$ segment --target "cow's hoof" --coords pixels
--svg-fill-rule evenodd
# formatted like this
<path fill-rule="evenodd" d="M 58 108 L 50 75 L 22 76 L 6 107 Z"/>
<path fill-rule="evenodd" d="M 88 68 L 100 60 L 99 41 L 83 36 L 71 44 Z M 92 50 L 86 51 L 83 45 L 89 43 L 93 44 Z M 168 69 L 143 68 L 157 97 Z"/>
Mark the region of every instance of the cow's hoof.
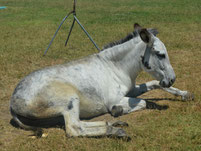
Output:
<path fill-rule="evenodd" d="M 182 95 L 182 100 L 185 101 L 190 101 L 194 100 L 194 94 L 189 92 L 187 92 L 183 97 Z"/>
<path fill-rule="evenodd" d="M 109 126 L 107 130 L 107 136 L 115 138 L 121 139 L 125 141 L 130 141 L 131 139 L 122 128 L 118 128 L 110 126 Z"/>

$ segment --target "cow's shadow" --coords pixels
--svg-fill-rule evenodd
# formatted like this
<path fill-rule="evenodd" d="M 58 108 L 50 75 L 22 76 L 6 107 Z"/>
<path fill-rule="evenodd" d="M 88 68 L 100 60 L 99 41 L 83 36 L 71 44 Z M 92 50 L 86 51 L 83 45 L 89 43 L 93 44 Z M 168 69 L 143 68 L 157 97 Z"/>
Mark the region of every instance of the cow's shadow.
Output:
<path fill-rule="evenodd" d="M 50 118 L 42 119 L 37 119 L 39 120 L 33 119 L 35 120 L 25 119 L 24 117 L 20 117 L 20 120 L 23 124 L 36 127 L 45 128 L 57 128 L 66 129 L 64 128 L 65 124 L 63 116 L 59 116 L 59 117 Z M 15 121 L 14 119 L 11 119 L 10 122 L 11 125 L 17 128 L 21 128 Z"/>
<path fill-rule="evenodd" d="M 150 109 L 161 110 L 166 110 L 170 107 L 167 105 L 160 105 L 154 102 L 165 100 L 172 101 L 178 101 L 178 99 L 168 98 L 151 98 L 149 99 L 144 99 L 146 102 L 146 109 Z"/>

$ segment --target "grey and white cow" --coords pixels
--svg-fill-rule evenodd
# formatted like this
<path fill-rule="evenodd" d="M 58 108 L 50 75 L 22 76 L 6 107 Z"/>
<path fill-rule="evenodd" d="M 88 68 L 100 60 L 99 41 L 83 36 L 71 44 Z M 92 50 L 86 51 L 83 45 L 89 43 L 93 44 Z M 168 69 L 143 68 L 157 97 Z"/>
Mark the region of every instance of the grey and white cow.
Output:
<path fill-rule="evenodd" d="M 125 137 L 127 136 L 124 130 L 113 126 L 120 124 L 125 124 L 122 122 L 113 123 L 102 121 L 92 122 L 80 121 L 83 119 L 90 119 L 106 113 L 110 113 L 114 116 L 118 116 L 140 110 L 144 109 L 146 106 L 146 101 L 136 97 L 144 93 L 154 89 L 161 89 L 178 96 L 182 96 L 182 99 L 187 99 L 191 94 L 186 91 L 182 91 L 178 89 L 171 87 L 175 80 L 175 73 L 170 63 L 165 45 L 156 36 L 158 30 L 142 28 L 139 24 L 134 24 L 134 31 L 125 38 L 119 41 L 107 45 L 100 53 L 94 54 L 84 58 L 64 64 L 49 67 L 33 72 L 24 78 L 16 87 L 11 98 L 10 108 L 13 118 L 18 124 L 21 127 L 28 130 L 39 130 L 33 123 L 38 120 L 42 121 L 53 118 L 55 120 L 60 117 L 63 116 L 65 123 L 65 128 L 67 136 L 110 136 Z M 135 85 L 138 74 L 143 70 L 145 71 L 157 79 L 141 85 Z"/>

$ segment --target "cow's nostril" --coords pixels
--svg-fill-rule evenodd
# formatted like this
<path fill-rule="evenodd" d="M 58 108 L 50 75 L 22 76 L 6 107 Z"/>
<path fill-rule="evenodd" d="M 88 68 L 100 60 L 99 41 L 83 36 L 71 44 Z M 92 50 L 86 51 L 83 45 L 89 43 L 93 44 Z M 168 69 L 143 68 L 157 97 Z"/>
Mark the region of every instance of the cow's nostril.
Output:
<path fill-rule="evenodd" d="M 171 79 L 171 83 L 172 85 L 175 81 L 175 78 Z"/>
<path fill-rule="evenodd" d="M 171 82 L 171 84 L 175 81 L 172 79 Z"/>

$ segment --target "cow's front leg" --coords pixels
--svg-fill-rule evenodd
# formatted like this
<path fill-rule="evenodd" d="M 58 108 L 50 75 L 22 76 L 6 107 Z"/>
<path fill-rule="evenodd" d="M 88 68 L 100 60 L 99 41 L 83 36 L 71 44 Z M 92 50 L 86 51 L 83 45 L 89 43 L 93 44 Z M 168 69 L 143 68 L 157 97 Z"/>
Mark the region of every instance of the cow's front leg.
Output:
<path fill-rule="evenodd" d="M 66 133 L 68 137 L 78 137 L 82 136 L 91 137 L 97 137 L 104 136 L 121 138 L 127 141 L 131 140 L 130 139 L 130 138 L 122 128 L 115 127 L 113 126 L 117 126 L 113 124 L 115 123 L 110 123 L 103 121 L 90 122 L 82 121 L 79 119 L 80 111 L 80 102 L 79 98 L 74 98 L 74 95 L 73 97 L 69 99 L 71 100 L 68 106 L 69 107 L 64 107 L 62 112 L 64 119 L 65 123 L 65 127 Z"/>
<path fill-rule="evenodd" d="M 128 92 L 127 96 L 130 97 L 137 97 L 145 93 L 155 89 L 160 89 L 161 86 L 160 86 L 158 81 L 154 80 L 152 81 L 150 81 L 139 85 L 135 85 L 134 88 L 133 88 Z"/>
<path fill-rule="evenodd" d="M 136 85 L 127 95 L 129 97 L 136 97 L 142 95 L 142 94 L 150 91 L 156 89 L 161 89 L 172 94 L 176 96 L 181 96 L 182 100 L 192 100 L 194 99 L 194 95 L 191 93 L 187 91 L 183 91 L 173 87 L 165 88 L 164 88 L 159 85 L 159 81 L 154 80 L 140 85 Z"/>
<path fill-rule="evenodd" d="M 146 108 L 146 101 L 142 99 L 137 98 L 125 97 L 123 98 L 122 98 L 118 104 L 111 106 L 110 111 L 112 116 L 116 117 L 120 116 L 124 114 L 128 114 L 128 113 L 144 109 Z"/>
<path fill-rule="evenodd" d="M 161 89 L 172 94 L 176 96 L 181 96 L 181 99 L 184 101 L 190 100 L 194 100 L 194 95 L 191 93 L 187 91 L 183 91 L 173 87 L 166 88 L 162 88 L 161 86 Z"/>

